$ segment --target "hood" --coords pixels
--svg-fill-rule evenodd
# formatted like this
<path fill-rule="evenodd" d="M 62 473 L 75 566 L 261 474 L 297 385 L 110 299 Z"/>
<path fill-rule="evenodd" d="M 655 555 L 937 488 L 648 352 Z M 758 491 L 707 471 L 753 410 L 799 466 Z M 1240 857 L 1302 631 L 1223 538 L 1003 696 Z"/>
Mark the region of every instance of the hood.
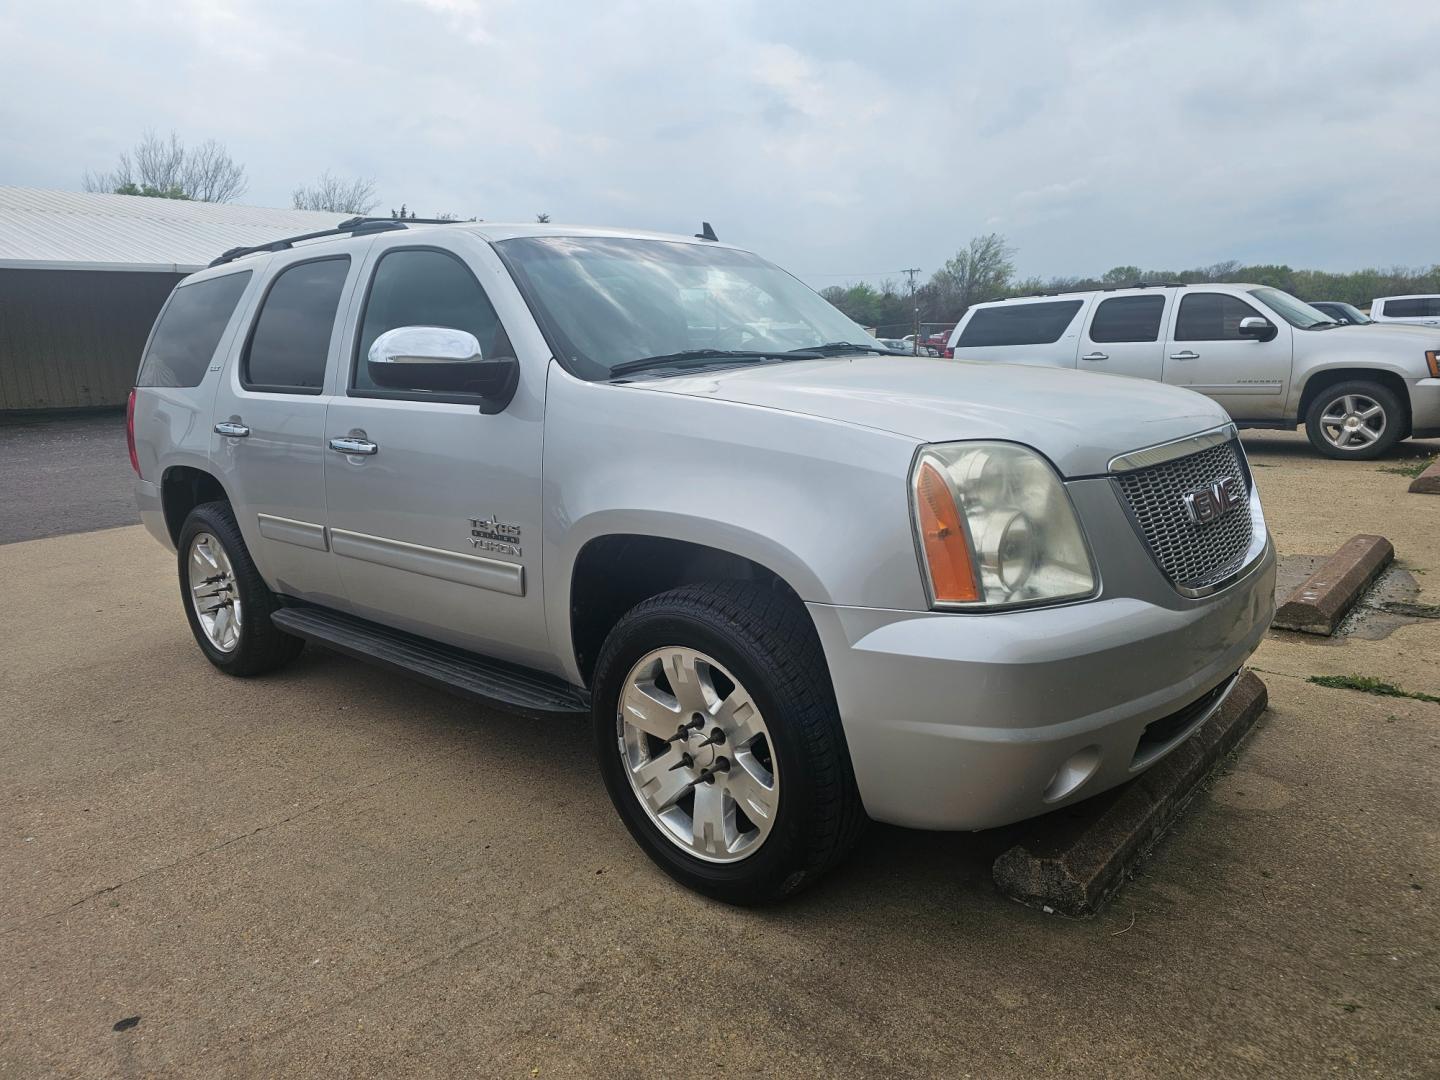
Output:
<path fill-rule="evenodd" d="M 1374 322 L 1363 325 L 1344 325 L 1319 331 L 1327 337 L 1353 344 L 1392 341 L 1412 348 L 1418 346 L 1420 342 L 1428 342 L 1428 348 L 1440 348 L 1440 327 L 1388 322 Z"/>
<path fill-rule="evenodd" d="M 922 442 L 987 439 L 1019 442 L 1042 452 L 1066 478 L 1103 474 L 1114 456 L 1210 429 L 1229 421 L 1223 409 L 1200 394 L 1152 381 L 1054 368 L 914 357 L 870 356 L 799 361 L 648 380 L 634 384 L 656 391 L 717 399 L 810 415 L 897 433 Z"/>

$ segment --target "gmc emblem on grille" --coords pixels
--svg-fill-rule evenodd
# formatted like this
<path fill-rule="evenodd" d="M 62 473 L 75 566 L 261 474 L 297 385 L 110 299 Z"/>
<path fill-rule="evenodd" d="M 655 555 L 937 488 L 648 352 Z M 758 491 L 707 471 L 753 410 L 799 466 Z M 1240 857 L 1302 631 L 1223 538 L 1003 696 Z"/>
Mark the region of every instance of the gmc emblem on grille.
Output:
<path fill-rule="evenodd" d="M 1220 519 L 1242 502 L 1241 484 L 1236 477 L 1226 477 L 1207 486 L 1183 495 L 1183 502 L 1190 520 L 1197 525 L 1205 525 Z"/>

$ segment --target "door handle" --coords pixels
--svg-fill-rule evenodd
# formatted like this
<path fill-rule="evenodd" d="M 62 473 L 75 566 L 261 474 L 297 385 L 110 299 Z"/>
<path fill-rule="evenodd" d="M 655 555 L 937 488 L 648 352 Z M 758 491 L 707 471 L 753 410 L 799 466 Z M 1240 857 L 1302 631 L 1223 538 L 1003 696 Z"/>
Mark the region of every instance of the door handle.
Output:
<path fill-rule="evenodd" d="M 1108 355 L 1102 352 L 1097 351 L 1081 356 L 1082 361 L 1103 361 L 1108 359 Z"/>
<path fill-rule="evenodd" d="M 1182 361 L 1198 359 L 1200 354 L 1190 350 L 1185 350 L 1180 352 L 1169 354 L 1169 358 L 1173 360 Z"/>
<path fill-rule="evenodd" d="M 329 440 L 329 446 L 332 450 L 349 455 L 375 455 L 378 451 L 378 445 L 363 438 L 351 436 L 333 438 Z"/>
<path fill-rule="evenodd" d="M 250 433 L 250 428 L 241 423 L 225 421 L 216 423 L 213 429 L 216 434 L 229 437 L 247 437 Z"/>

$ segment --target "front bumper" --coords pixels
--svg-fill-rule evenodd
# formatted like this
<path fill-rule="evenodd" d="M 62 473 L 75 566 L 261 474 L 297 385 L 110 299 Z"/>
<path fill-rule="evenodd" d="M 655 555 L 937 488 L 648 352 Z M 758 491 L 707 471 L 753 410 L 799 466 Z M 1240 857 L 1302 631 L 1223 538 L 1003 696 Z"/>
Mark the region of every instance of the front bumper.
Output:
<path fill-rule="evenodd" d="M 1409 383 L 1409 400 L 1411 415 L 1412 434 L 1416 437 L 1431 437 L 1440 436 L 1440 378 L 1423 378 Z"/>
<path fill-rule="evenodd" d="M 975 830 L 1029 818 L 1111 788 L 1153 765 L 1194 730 L 1218 701 L 1199 701 L 1234 676 L 1268 629 L 1274 610 L 1275 552 L 1267 536 L 1262 553 L 1238 579 L 1214 595 L 1194 600 L 1179 596 L 1149 563 L 1097 551 L 1114 579 L 1096 600 L 1064 606 L 975 615 L 808 605 L 824 647 L 862 800 L 872 819 L 927 829 Z"/>

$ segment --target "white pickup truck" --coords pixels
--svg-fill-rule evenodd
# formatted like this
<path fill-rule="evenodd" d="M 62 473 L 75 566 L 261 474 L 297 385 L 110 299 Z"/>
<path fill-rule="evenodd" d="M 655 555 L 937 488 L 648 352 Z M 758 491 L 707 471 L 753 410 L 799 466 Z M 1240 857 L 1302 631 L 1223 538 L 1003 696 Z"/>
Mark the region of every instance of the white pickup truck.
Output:
<path fill-rule="evenodd" d="M 1331 458 L 1375 458 L 1406 437 L 1440 437 L 1440 329 L 1401 325 L 1343 325 L 1292 296 L 1274 288 L 1241 284 L 1139 286 L 1121 289 L 1032 296 L 974 305 L 958 324 L 949 341 L 955 359 L 1064 367 L 1161 381 L 1203 393 L 1224 407 L 1238 426 L 1289 429 L 1303 422 L 1314 449 Z"/>

